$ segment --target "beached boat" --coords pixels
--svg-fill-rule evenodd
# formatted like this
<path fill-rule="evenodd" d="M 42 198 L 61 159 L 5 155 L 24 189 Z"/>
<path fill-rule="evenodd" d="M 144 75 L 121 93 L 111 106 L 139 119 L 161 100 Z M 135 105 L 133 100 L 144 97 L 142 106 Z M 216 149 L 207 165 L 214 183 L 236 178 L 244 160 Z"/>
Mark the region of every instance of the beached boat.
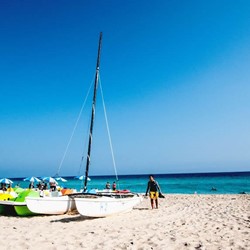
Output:
<path fill-rule="evenodd" d="M 119 195 L 117 194 L 113 196 L 102 196 L 104 195 L 97 196 L 99 195 L 90 196 L 86 194 L 81 197 L 75 198 L 76 205 L 78 212 L 82 215 L 89 217 L 104 217 L 120 213 L 128 212 L 132 210 L 134 206 L 136 206 L 138 203 L 142 201 L 142 197 L 138 195 Z"/>
<path fill-rule="evenodd" d="M 14 198 L 13 196 L 8 193 L 0 193 L 0 215 L 2 214 L 6 214 L 7 210 L 7 207 L 5 205 L 6 201 L 13 200 Z M 4 204 L 1 204 L 2 203 Z"/>
<path fill-rule="evenodd" d="M 18 194 L 15 198 L 11 195 L 6 193 L 7 194 L 2 194 L 0 197 L 0 214 L 6 215 L 19 216 L 28 216 L 35 215 L 35 213 L 30 210 L 27 206 L 26 199 L 28 197 L 37 197 L 39 196 L 39 192 L 29 189 L 25 190 L 24 190 Z"/>
<path fill-rule="evenodd" d="M 75 209 L 75 201 L 67 195 L 72 194 L 73 190 L 71 189 L 62 189 L 61 191 L 55 190 L 56 191 L 48 190 L 44 190 L 42 186 L 40 191 L 39 189 L 39 196 L 35 197 L 26 197 L 26 201 L 28 209 L 34 213 L 37 214 L 52 215 L 63 214 L 67 212 Z M 50 176 L 48 177 L 43 177 L 42 180 L 51 184 L 49 185 L 55 184 L 52 186 L 56 189 L 57 180 Z M 62 178 L 59 179 L 62 180 Z"/>
<path fill-rule="evenodd" d="M 142 197 L 137 194 L 131 194 L 133 193 L 126 194 L 122 194 L 113 192 L 107 193 L 98 192 L 95 194 L 88 194 L 87 191 L 88 174 L 89 170 L 91 149 L 92 142 L 93 136 L 93 130 L 95 114 L 95 109 L 96 99 L 98 84 L 99 74 L 100 60 L 100 56 L 102 40 L 102 33 L 100 33 L 96 69 L 95 78 L 94 91 L 92 105 L 91 120 L 90 124 L 89 139 L 86 165 L 84 185 L 84 190 L 82 194 L 73 194 L 72 197 L 74 197 L 76 208 L 81 215 L 91 217 L 104 217 L 119 213 L 130 211 L 136 205 L 142 201 Z"/>
<path fill-rule="evenodd" d="M 72 198 L 67 195 L 70 194 L 74 191 L 69 189 L 69 190 L 64 191 L 65 195 L 61 195 L 63 194 L 59 191 L 51 192 L 47 192 L 41 197 L 26 197 L 26 202 L 29 209 L 31 212 L 39 214 L 50 215 L 55 214 L 53 215 L 68 213 L 66 212 L 71 211 L 75 209 L 75 202 Z"/>
<path fill-rule="evenodd" d="M 67 195 L 63 196 L 53 197 L 26 197 L 26 202 L 29 209 L 33 212 L 39 214 L 53 215 L 60 214 L 64 214 L 71 210 L 75 210 L 75 201 Z"/>

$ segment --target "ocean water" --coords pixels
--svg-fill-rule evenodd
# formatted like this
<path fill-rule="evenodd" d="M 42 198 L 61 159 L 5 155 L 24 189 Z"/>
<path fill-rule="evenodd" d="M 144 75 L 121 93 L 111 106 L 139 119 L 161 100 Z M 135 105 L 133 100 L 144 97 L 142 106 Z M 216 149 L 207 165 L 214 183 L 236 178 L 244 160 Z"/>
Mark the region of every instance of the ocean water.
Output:
<path fill-rule="evenodd" d="M 161 191 L 166 194 L 192 194 L 196 193 L 201 194 L 233 194 L 246 193 L 250 194 L 250 172 L 228 172 L 226 173 L 210 173 L 188 174 L 155 174 L 154 176 L 161 188 Z M 117 188 L 122 190 L 127 189 L 133 192 L 145 193 L 148 180 L 148 175 L 122 175 L 117 182 L 115 176 L 90 176 L 91 180 L 88 183 L 88 188 L 89 190 L 93 188 L 103 189 L 108 180 L 111 184 L 116 180 L 117 184 Z M 62 187 L 73 188 L 80 190 L 83 186 L 83 182 L 74 178 L 75 177 L 66 176 L 67 182 L 58 182 Z M 29 186 L 29 182 L 24 182 L 22 178 L 11 179 L 14 181 L 13 186 L 17 184 L 25 188 Z M 211 189 L 216 187 L 216 191 Z"/>

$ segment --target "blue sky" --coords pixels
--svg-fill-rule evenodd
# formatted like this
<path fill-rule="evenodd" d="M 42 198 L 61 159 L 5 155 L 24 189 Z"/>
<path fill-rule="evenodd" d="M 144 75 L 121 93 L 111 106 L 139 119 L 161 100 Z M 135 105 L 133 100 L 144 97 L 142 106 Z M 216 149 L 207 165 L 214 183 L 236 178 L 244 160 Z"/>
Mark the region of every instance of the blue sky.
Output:
<path fill-rule="evenodd" d="M 191 1 L 124 1 L 45 1 L 14 1 L 2 0 L 0 4 L 0 87 L 0 177 L 13 177 L 35 175 L 39 176 L 55 174 L 58 168 L 88 88 L 94 76 L 99 32 L 103 31 L 103 41 L 100 76 L 105 99 L 118 174 L 130 174 L 232 171 L 250 171 L 250 83 L 250 1 Z M 114 174 L 101 103 L 100 93 L 98 93 L 97 109 L 90 175 Z M 74 175 L 78 174 L 82 153 L 86 147 L 86 134 L 90 108 L 86 106 L 86 110 L 78 126 L 67 155 L 60 171 L 60 175 Z"/>

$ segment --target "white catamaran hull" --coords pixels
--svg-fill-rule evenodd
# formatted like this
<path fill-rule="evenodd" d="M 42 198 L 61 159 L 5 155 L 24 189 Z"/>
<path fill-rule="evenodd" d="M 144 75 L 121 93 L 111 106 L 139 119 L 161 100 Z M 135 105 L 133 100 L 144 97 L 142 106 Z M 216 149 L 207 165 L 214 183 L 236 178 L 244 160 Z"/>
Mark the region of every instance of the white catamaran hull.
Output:
<path fill-rule="evenodd" d="M 56 214 L 63 214 L 76 208 L 75 205 L 74 199 L 73 199 L 68 196 L 63 196 L 59 197 L 26 197 L 26 202 L 29 209 L 31 211 L 35 213 L 42 214 L 51 214 L 49 215 Z"/>
<path fill-rule="evenodd" d="M 121 213 L 131 211 L 134 206 L 138 204 L 142 201 L 142 197 L 140 196 L 133 196 L 135 197 L 126 198 L 104 197 L 82 198 L 75 198 L 76 208 L 81 215 L 89 217 L 104 217 L 119 213 Z"/>

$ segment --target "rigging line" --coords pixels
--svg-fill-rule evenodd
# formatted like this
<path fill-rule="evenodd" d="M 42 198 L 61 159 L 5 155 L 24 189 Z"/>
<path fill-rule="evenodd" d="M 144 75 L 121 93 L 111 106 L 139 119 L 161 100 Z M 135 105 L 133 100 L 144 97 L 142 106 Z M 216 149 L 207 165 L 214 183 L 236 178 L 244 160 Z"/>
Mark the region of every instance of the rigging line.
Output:
<path fill-rule="evenodd" d="M 58 176 L 60 171 L 65 158 L 68 151 L 68 149 L 72 140 L 73 137 L 79 121 L 82 114 L 82 112 L 83 110 L 89 95 L 91 89 L 94 82 L 94 80 L 92 80 L 92 81 L 89 88 L 86 96 L 82 105 L 76 121 L 72 132 L 69 140 L 65 150 L 62 158 L 60 164 L 56 173 L 56 176 Z"/>
<path fill-rule="evenodd" d="M 113 164 L 114 169 L 117 182 L 118 180 L 119 182 L 117 171 L 116 164 L 114 156 L 113 148 L 112 143 L 111 136 L 110 132 L 109 127 L 107 116 L 106 107 L 105 105 L 103 92 L 102 88 L 100 74 L 99 76 L 100 90 L 101 94 L 103 107 L 104 111 L 105 120 L 106 122 L 106 126 L 108 134 L 109 141 L 111 152 Z"/>

